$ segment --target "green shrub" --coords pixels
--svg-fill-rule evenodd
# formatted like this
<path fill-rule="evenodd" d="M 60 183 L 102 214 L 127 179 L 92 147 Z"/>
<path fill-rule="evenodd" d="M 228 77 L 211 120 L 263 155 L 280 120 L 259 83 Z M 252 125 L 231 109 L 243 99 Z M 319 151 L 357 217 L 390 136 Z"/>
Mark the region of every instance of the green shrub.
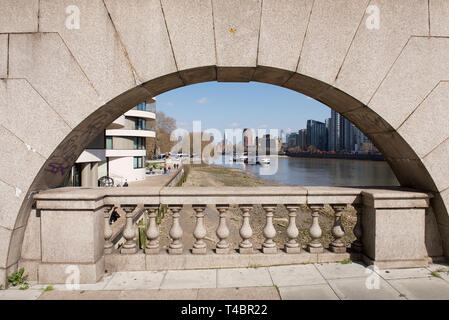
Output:
<path fill-rule="evenodd" d="M 29 284 L 27 281 L 28 277 L 28 275 L 24 275 L 24 268 L 20 268 L 19 271 L 12 274 L 8 277 L 8 285 L 14 287 L 21 285 L 20 286 L 20 290 L 24 290 L 28 289 L 30 285 Z"/>

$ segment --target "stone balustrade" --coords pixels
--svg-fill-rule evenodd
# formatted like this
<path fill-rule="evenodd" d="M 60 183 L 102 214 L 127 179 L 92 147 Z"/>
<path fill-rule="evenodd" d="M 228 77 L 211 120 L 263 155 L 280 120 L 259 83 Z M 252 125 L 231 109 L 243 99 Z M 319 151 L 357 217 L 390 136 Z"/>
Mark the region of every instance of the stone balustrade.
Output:
<path fill-rule="evenodd" d="M 46 191 L 35 195 L 36 207 L 40 211 L 42 228 L 41 241 L 43 256 L 38 268 L 40 282 L 64 282 L 57 275 L 62 266 L 74 264 L 83 266 L 81 282 L 96 282 L 105 270 L 152 270 L 193 268 L 265 266 L 278 264 L 328 262 L 360 259 L 367 263 L 385 267 L 423 266 L 427 264 L 424 234 L 424 217 L 431 195 L 424 193 L 396 188 L 387 189 L 315 187 L 197 188 L 65 188 Z M 115 248 L 111 241 L 112 231 L 108 222 L 112 206 L 119 206 L 126 214 L 126 223 L 122 234 L 126 242 L 119 248 Z M 346 232 L 342 225 L 342 213 L 349 205 L 357 210 L 357 221 L 353 231 L 356 240 L 348 248 L 343 240 Z M 320 212 L 326 204 L 334 211 L 331 242 L 328 248 L 324 248 L 321 239 L 323 232 L 320 225 Z M 284 206 L 287 212 L 285 218 L 288 222 L 285 231 L 287 238 L 285 243 L 275 243 L 276 231 L 272 220 L 278 205 Z M 252 219 L 255 205 L 261 206 L 264 214 L 263 242 L 260 247 L 255 247 L 253 240 Z M 182 239 L 186 236 L 180 221 L 187 207 L 193 209 L 195 222 L 192 246 L 186 246 Z M 137 230 L 134 217 L 143 207 L 148 217 L 148 225 L 146 229 L 146 247 L 141 249 L 136 244 Z M 240 239 L 239 244 L 228 241 L 231 234 L 229 226 L 229 209 L 237 206 L 242 218 L 238 232 Z M 218 218 L 215 228 L 217 242 L 206 241 L 207 231 L 205 223 L 206 208 L 216 210 Z M 166 205 L 170 214 L 170 229 L 163 235 L 156 220 L 159 205 Z M 298 215 L 308 215 L 311 224 L 307 226 L 310 238 L 308 243 L 298 242 L 299 228 L 297 221 Z M 167 248 L 162 248 L 160 243 L 163 237 L 171 239 Z M 301 205 L 310 208 L 310 213 L 300 210 Z"/>

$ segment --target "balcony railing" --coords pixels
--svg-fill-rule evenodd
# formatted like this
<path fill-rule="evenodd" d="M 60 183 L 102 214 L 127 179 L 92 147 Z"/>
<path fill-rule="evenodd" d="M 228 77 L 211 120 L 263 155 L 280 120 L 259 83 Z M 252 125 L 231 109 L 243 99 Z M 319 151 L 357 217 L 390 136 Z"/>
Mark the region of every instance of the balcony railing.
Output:
<path fill-rule="evenodd" d="M 146 103 L 144 102 L 140 104 L 133 108 L 133 110 L 137 110 L 150 112 L 155 113 L 156 111 L 156 104 L 155 102 L 151 103 Z"/>

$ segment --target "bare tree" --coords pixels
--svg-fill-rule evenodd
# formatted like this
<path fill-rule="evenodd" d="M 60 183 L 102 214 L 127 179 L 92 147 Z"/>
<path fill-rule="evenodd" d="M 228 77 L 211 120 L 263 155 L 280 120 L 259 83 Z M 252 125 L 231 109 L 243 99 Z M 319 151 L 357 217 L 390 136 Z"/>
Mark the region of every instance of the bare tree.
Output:
<path fill-rule="evenodd" d="M 157 154 L 168 153 L 176 142 L 170 141 L 170 135 L 172 131 L 176 130 L 177 126 L 174 118 L 166 116 L 164 112 L 156 112 L 156 120 L 151 123 L 152 127 L 151 129 L 155 131 L 156 135 L 155 139 L 150 138 L 146 139 L 146 143 L 147 157 L 151 158 L 157 156 Z"/>

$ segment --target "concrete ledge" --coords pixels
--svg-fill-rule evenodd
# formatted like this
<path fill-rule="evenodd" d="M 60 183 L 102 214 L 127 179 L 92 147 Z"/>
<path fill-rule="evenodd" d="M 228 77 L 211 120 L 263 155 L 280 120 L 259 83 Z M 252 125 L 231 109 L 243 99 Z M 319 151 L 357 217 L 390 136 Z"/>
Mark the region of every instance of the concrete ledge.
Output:
<path fill-rule="evenodd" d="M 322 262 L 339 262 L 350 258 L 350 253 L 333 253 L 327 250 L 320 254 L 311 254 L 305 251 L 298 254 L 288 254 L 280 250 L 275 254 L 264 254 L 259 250 L 254 250 L 254 254 L 239 254 L 235 250 L 231 250 L 229 254 L 215 254 L 212 250 L 208 250 L 207 254 L 203 255 L 196 255 L 189 252 L 179 255 L 171 255 L 164 251 L 157 255 L 146 255 L 142 252 L 132 255 L 123 255 L 116 253 L 105 256 L 105 261 L 107 272 L 146 270 L 152 271 L 171 270 L 205 269 L 214 268 L 237 268 L 260 267 L 296 264 L 302 264 Z"/>
<path fill-rule="evenodd" d="M 382 270 L 385 269 L 395 269 L 410 268 L 414 268 L 427 267 L 429 263 L 427 258 L 414 260 L 390 260 L 386 261 L 378 260 L 374 260 L 365 255 L 362 255 L 362 261 L 367 265 L 373 265 L 377 267 Z"/>
<path fill-rule="evenodd" d="M 108 273 L 112 272 L 128 270 L 126 271 L 140 271 L 145 270 L 145 254 L 141 253 L 133 254 L 121 254 L 116 252 L 111 254 L 105 254 L 104 259 L 105 257 L 105 268 L 108 272 Z"/>
<path fill-rule="evenodd" d="M 75 274 L 71 268 L 69 269 L 67 268 L 73 266 L 79 268 L 79 283 L 82 284 L 95 283 L 103 277 L 105 268 L 105 260 L 102 256 L 96 263 L 92 264 L 67 264 L 47 263 L 43 263 L 39 265 L 38 274 L 38 283 L 43 284 L 51 283 L 58 284 L 65 284 L 71 275 L 73 277 Z M 66 271 L 71 271 L 67 273 Z"/>

